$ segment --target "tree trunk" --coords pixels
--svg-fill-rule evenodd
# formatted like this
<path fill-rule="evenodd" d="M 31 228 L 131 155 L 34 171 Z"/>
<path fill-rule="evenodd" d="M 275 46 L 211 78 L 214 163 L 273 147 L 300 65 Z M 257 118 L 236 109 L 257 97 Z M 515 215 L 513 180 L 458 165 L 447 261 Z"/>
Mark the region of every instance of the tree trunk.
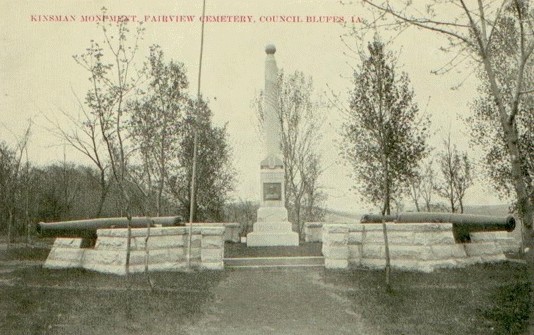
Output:
<path fill-rule="evenodd" d="M 13 243 L 14 241 L 13 232 L 13 228 L 14 216 L 13 211 L 10 207 L 9 212 L 8 222 L 7 241 L 7 247 L 9 248 L 12 242 Z"/>
<path fill-rule="evenodd" d="M 516 193 L 519 212 L 521 218 L 524 226 L 523 237 L 526 249 L 525 257 L 530 283 L 530 306 L 534 306 L 534 233 L 532 228 L 533 222 L 533 205 L 530 200 L 526 186 L 523 179 L 521 164 L 521 155 L 519 147 L 519 138 L 515 124 L 515 120 L 509 116 L 505 109 L 498 85 L 489 59 L 487 54 L 482 54 L 482 58 L 484 65 L 499 114 L 499 118 L 504 135 L 507 149 L 511 159 L 511 170 L 513 186 Z M 527 333 L 534 334 L 534 308 L 530 307 L 529 321 Z M 513 109 L 509 112 L 513 115 L 518 111 Z M 517 104 L 511 104 L 517 109 Z M 521 86 L 515 89 L 520 90 Z"/>
<path fill-rule="evenodd" d="M 100 196 L 96 213 L 96 218 L 101 217 L 105 201 L 107 194 L 109 190 L 109 185 L 106 185 L 105 180 L 104 181 L 101 177 L 100 187 L 101 189 Z"/>

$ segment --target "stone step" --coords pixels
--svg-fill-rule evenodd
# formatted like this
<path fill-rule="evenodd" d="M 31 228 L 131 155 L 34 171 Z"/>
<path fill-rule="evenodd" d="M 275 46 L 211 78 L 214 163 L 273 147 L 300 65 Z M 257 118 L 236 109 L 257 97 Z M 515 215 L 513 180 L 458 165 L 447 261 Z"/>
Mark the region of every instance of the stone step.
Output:
<path fill-rule="evenodd" d="M 256 268 L 301 267 L 324 267 L 324 257 L 320 256 L 308 256 L 306 257 L 260 257 L 238 258 L 224 258 L 224 262 L 225 268 Z"/>

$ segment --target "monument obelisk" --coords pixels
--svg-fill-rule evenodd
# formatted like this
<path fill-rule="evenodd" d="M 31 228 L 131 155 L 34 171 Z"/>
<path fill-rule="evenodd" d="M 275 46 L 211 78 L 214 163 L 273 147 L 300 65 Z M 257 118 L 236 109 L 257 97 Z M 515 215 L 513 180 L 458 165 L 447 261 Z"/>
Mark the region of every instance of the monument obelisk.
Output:
<path fill-rule="evenodd" d="M 284 178 L 285 173 L 281 150 L 281 128 L 278 116 L 278 70 L 274 54 L 276 50 L 275 45 L 267 45 L 265 50 L 267 54 L 265 64 L 265 85 L 263 107 L 263 122 L 264 158 L 260 164 L 260 207 L 257 213 L 257 221 L 253 227 L 253 231 L 247 235 L 247 246 L 298 246 L 299 242 L 298 234 L 292 231 L 292 226 L 288 219 L 288 213 L 285 207 Z"/>

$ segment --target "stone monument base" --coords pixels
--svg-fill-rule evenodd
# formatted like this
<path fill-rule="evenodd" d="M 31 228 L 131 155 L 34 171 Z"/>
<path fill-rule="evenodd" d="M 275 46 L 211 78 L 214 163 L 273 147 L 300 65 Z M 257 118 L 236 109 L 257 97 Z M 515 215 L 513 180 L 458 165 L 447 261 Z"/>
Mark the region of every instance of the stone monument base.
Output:
<path fill-rule="evenodd" d="M 286 221 L 287 222 L 256 222 L 253 228 L 254 232 L 247 234 L 247 247 L 268 246 L 299 246 L 299 235 L 291 230 L 292 224 Z"/>

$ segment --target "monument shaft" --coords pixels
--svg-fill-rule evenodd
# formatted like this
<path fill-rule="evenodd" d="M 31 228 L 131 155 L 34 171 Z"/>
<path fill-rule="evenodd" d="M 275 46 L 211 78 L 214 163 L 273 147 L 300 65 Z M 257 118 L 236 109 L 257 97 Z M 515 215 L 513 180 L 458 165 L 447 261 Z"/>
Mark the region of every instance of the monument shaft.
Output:
<path fill-rule="evenodd" d="M 263 116 L 264 158 L 260 165 L 260 207 L 257 214 L 257 221 L 254 225 L 253 232 L 247 235 L 247 246 L 298 246 L 299 242 L 298 234 L 292 231 L 292 226 L 288 219 L 287 210 L 285 206 L 284 185 L 285 173 L 281 150 L 281 130 L 278 107 L 278 71 L 274 55 L 276 48 L 272 45 L 267 45 L 266 50 L 267 55 L 265 63 L 265 86 L 263 106 L 264 115 Z"/>

